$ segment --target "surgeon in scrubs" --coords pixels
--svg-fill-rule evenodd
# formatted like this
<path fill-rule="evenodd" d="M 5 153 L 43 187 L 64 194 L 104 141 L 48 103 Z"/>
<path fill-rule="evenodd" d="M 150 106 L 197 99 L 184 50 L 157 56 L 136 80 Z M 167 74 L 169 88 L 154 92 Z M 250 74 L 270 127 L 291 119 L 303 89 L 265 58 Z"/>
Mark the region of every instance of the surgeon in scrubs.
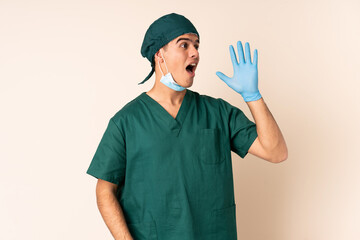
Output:
<path fill-rule="evenodd" d="M 221 98 L 215 98 L 190 90 L 200 58 L 199 52 L 200 36 L 194 25 L 185 17 L 174 12 L 161 17 L 152 23 L 145 34 L 141 49 L 142 56 L 147 58 L 151 64 L 151 72 L 140 84 L 145 83 L 155 72 L 155 83 L 149 91 L 143 92 L 120 109 L 111 117 L 88 169 L 87 173 L 97 178 L 96 195 L 99 210 L 114 239 L 155 240 L 237 240 L 236 215 L 231 155 L 231 150 L 243 159 L 248 153 L 273 163 L 278 163 L 287 159 L 287 147 L 281 132 L 258 89 L 257 50 L 254 51 L 253 60 L 251 58 L 249 42 L 245 44 L 245 53 L 241 41 L 237 42 L 238 60 L 232 44 L 229 48 L 234 72 L 232 79 L 220 72 L 215 73 L 223 82 L 239 94 L 239 101 L 243 100 L 247 103 L 255 122 L 250 121 L 241 110 Z"/>

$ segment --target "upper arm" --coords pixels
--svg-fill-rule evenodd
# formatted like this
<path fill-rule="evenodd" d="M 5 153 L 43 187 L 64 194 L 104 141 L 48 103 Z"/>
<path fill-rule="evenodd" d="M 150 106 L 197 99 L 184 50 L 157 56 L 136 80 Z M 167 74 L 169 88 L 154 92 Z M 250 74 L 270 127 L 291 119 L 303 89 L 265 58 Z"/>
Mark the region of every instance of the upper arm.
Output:
<path fill-rule="evenodd" d="M 124 180 L 126 168 L 126 145 L 123 130 L 114 122 L 113 118 L 111 118 L 105 131 L 98 146 L 90 165 L 86 173 L 100 179 L 105 180 L 114 184 L 121 184 Z M 120 120 L 115 120 L 119 123 L 120 123 Z"/>
<path fill-rule="evenodd" d="M 258 136 L 254 141 L 250 148 L 249 148 L 248 152 L 252 154 L 253 155 L 268 161 L 270 162 L 274 162 L 272 161 L 270 156 L 267 152 L 263 147 L 260 142 Z"/>
<path fill-rule="evenodd" d="M 98 196 L 102 194 L 103 193 L 108 193 L 110 192 L 115 194 L 117 190 L 118 186 L 117 184 L 111 183 L 111 182 L 100 179 L 98 179 L 96 187 L 96 195 Z"/>

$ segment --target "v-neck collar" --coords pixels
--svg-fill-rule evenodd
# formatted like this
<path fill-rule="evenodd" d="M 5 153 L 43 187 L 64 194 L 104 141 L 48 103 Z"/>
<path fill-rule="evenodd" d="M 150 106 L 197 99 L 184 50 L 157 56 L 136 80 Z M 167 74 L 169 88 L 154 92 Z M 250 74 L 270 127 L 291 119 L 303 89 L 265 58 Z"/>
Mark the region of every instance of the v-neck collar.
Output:
<path fill-rule="evenodd" d="M 165 110 L 166 109 L 155 100 L 154 99 L 144 92 L 140 95 L 140 99 L 150 106 L 152 111 L 153 110 L 157 112 L 157 113 L 167 121 L 168 125 L 169 126 L 171 131 L 175 131 L 176 135 L 178 134 L 180 130 L 188 112 L 190 101 L 191 103 L 191 90 L 187 89 L 179 109 L 175 118 L 174 118 Z"/>

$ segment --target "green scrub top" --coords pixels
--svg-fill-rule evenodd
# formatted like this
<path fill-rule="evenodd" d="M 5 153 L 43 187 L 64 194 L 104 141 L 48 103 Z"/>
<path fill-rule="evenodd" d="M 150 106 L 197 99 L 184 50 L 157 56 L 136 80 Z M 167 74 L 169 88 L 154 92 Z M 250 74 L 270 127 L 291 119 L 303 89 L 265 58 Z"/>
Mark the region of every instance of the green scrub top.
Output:
<path fill-rule="evenodd" d="M 144 92 L 121 108 L 110 120 L 88 169 L 87 173 L 97 178 L 118 184 L 117 198 L 122 208 L 127 225 L 134 240 L 237 240 L 236 219 L 236 206 L 235 202 L 231 156 L 231 150 L 243 159 L 257 136 L 256 125 L 246 117 L 241 110 L 220 98 L 215 98 L 186 89 L 186 93 L 176 118 L 172 117 L 160 104 Z"/>

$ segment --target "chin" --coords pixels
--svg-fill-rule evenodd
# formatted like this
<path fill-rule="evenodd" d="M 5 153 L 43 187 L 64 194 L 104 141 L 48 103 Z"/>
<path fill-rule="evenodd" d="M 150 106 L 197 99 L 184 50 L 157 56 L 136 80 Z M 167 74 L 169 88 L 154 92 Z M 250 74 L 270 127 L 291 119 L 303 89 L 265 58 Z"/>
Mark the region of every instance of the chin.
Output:
<path fill-rule="evenodd" d="M 191 81 L 187 81 L 186 84 L 185 83 L 183 87 L 187 88 L 192 86 L 193 84 L 193 80 L 189 80 Z"/>

